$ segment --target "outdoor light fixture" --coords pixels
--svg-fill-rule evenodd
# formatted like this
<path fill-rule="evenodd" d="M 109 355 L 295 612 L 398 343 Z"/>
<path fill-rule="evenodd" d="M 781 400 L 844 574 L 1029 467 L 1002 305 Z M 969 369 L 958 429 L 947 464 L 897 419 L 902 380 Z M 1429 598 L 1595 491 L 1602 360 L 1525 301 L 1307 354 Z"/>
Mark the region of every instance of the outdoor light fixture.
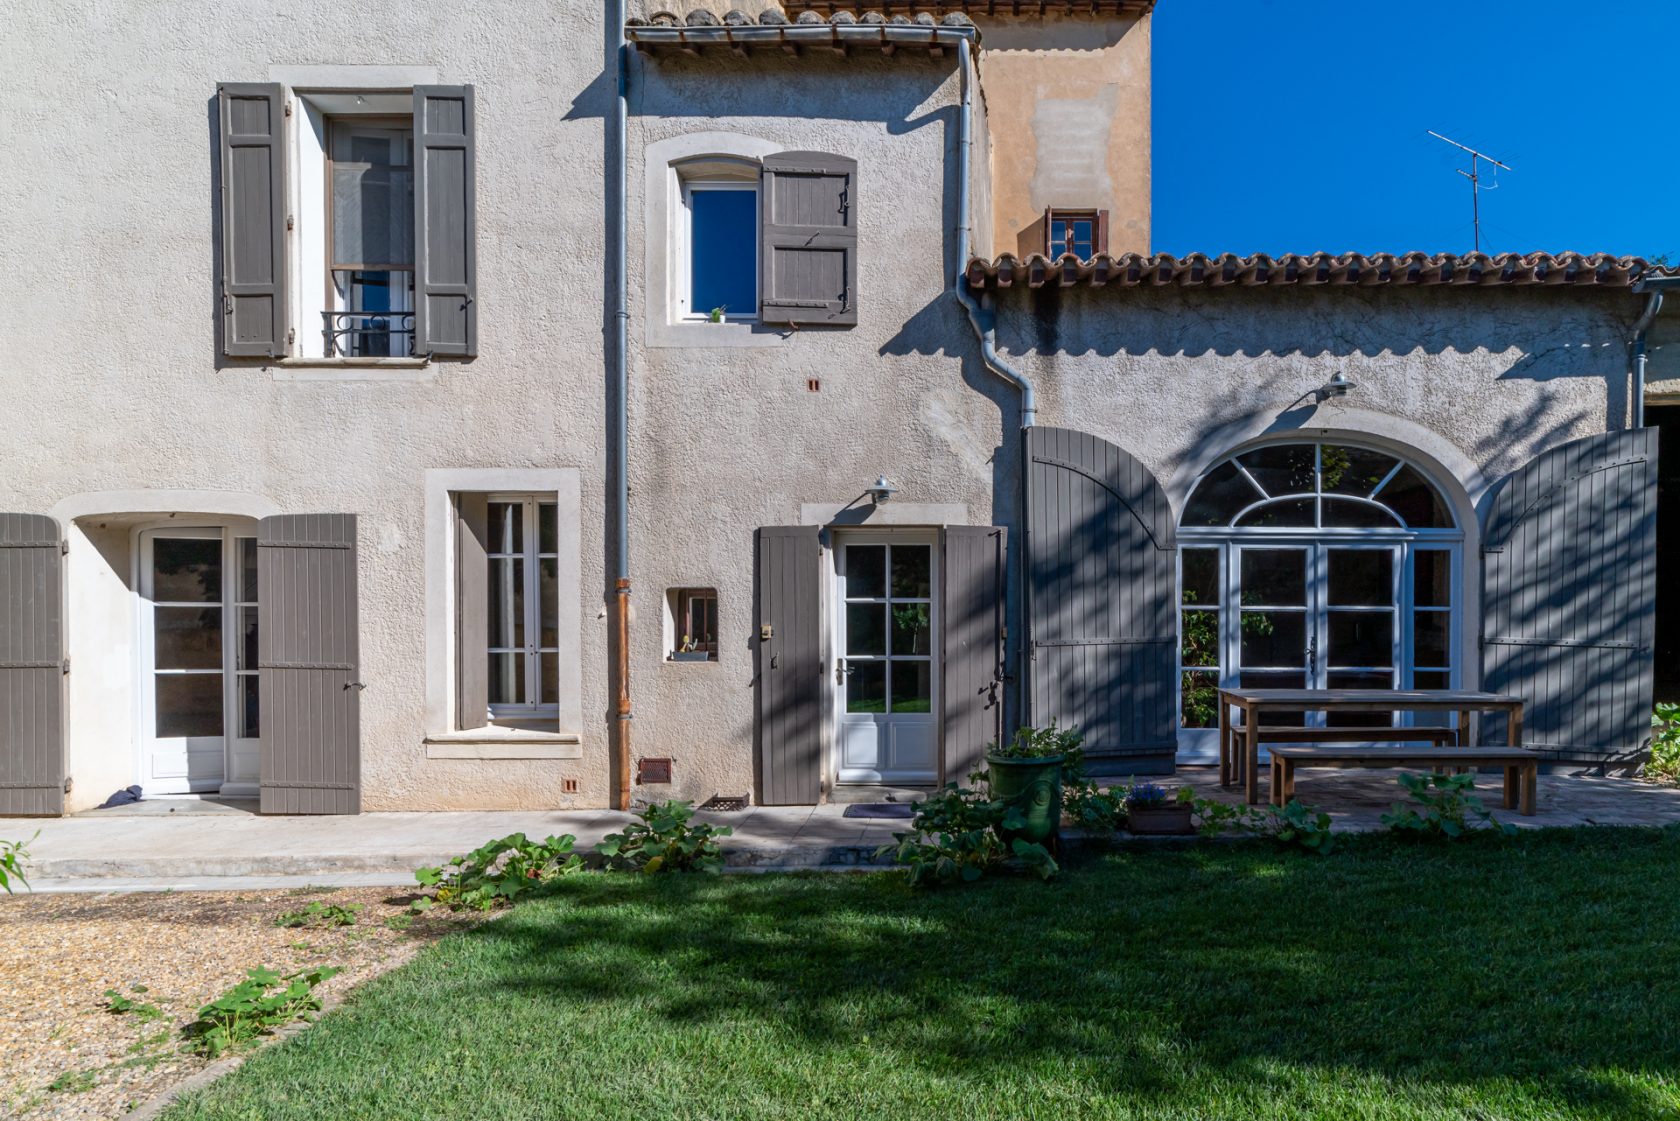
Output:
<path fill-rule="evenodd" d="M 888 502 L 893 495 L 897 493 L 897 489 L 889 483 L 885 476 L 881 475 L 873 485 L 868 488 L 866 492 L 875 505 L 882 505 Z"/>
<path fill-rule="evenodd" d="M 1343 371 L 1338 370 L 1328 382 L 1314 391 L 1315 402 L 1323 403 L 1326 399 L 1344 397 L 1352 389 L 1357 388 L 1357 383 L 1347 378 Z"/>

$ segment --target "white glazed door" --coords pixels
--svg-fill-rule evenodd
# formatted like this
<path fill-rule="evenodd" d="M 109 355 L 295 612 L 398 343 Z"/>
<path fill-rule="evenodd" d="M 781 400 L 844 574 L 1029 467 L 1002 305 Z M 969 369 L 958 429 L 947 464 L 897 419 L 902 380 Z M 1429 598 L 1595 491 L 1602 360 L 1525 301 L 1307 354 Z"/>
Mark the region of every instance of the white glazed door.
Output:
<path fill-rule="evenodd" d="M 843 784 L 933 784 L 938 780 L 937 665 L 933 652 L 937 634 L 937 572 L 933 539 L 921 536 L 880 535 L 843 538 L 837 550 L 836 657 L 836 780 Z"/>

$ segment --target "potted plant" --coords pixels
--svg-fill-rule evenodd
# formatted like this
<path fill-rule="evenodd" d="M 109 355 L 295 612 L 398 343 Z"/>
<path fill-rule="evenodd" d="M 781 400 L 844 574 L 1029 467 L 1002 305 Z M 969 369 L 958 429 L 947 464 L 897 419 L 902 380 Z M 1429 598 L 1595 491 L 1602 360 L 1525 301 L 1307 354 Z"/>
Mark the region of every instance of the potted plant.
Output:
<path fill-rule="evenodd" d="M 708 318 L 711 323 L 724 323 L 727 309 L 727 305 L 711 308 Z"/>
<path fill-rule="evenodd" d="M 1062 768 L 1068 754 L 1076 750 L 1083 737 L 1074 729 L 1058 729 L 1054 721 L 1046 728 L 1021 727 L 1009 742 L 990 744 L 986 757 L 988 768 L 987 782 L 993 799 L 1007 805 L 1022 822 L 1018 827 L 998 830 L 1000 836 L 1009 844 L 1018 838 L 1032 844 L 1043 844 L 1056 834 L 1062 813 Z"/>
<path fill-rule="evenodd" d="M 678 648 L 672 655 L 672 660 L 680 662 L 701 662 L 710 660 L 711 656 L 710 650 L 698 643 L 691 636 L 684 634 Z"/>
<path fill-rule="evenodd" d="M 1192 822 L 1193 804 L 1187 801 L 1172 798 L 1164 788 L 1151 782 L 1132 787 L 1127 793 L 1125 801 L 1127 829 L 1134 834 L 1163 835 L 1188 835 L 1195 832 Z"/>

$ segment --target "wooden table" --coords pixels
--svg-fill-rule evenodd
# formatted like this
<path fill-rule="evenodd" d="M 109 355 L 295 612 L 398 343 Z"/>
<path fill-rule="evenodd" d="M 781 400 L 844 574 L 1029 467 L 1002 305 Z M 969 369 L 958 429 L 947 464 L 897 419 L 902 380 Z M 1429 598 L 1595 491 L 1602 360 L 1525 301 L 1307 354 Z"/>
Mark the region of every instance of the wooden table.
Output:
<path fill-rule="evenodd" d="M 1261 736 L 1260 719 L 1266 712 L 1313 711 L 1339 713 L 1456 712 L 1459 745 L 1470 746 L 1470 713 L 1475 712 L 1501 712 L 1507 716 L 1507 745 L 1521 747 L 1523 726 L 1523 702 L 1514 696 L 1459 690 L 1299 689 L 1224 689 L 1219 689 L 1219 725 L 1222 786 L 1230 786 L 1234 780 L 1232 761 L 1240 761 L 1247 803 L 1258 804 L 1258 752 Z M 1373 729 L 1349 728 L 1313 729 L 1312 739 L 1320 741 L 1333 738 L 1349 743 L 1364 740 Z M 1242 711 L 1242 725 L 1234 727 L 1230 719 L 1233 708 Z M 1427 739 L 1430 729 L 1419 729 L 1418 740 Z M 1392 739 L 1395 733 L 1384 729 L 1384 739 Z M 1233 751 L 1241 743 L 1240 757 Z"/>

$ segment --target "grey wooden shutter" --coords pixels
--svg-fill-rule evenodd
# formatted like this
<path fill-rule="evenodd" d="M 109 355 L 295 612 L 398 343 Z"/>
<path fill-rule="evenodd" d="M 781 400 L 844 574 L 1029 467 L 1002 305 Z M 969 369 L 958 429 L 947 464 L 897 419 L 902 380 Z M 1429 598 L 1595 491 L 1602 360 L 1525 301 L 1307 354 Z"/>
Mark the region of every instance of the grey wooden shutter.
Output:
<path fill-rule="evenodd" d="M 48 516 L 0 512 L 0 815 L 55 815 L 63 812 L 64 775 L 64 686 L 61 537 L 56 522 Z"/>
<path fill-rule="evenodd" d="M 480 493 L 462 493 L 457 497 L 456 596 L 457 641 L 456 654 L 456 706 L 457 726 L 461 729 L 481 728 L 488 722 L 488 532 L 487 495 Z"/>
<path fill-rule="evenodd" d="M 230 356 L 284 356 L 288 349 L 286 240 L 287 199 L 284 130 L 284 92 L 280 84 L 225 83 L 219 85 L 223 323 L 223 351 Z"/>
<path fill-rule="evenodd" d="M 474 96 L 472 86 L 417 86 L 413 89 L 415 130 L 415 257 L 416 279 L 415 353 L 475 356 L 477 348 Z"/>
<path fill-rule="evenodd" d="M 1126 452 L 1097 437 L 1077 431 L 1035 427 L 1028 430 L 1028 563 L 1030 718 L 1034 724 L 1078 728 L 1085 733 L 1084 750 L 1096 774 L 1151 773 L 1171 769 L 1176 751 L 1177 675 L 1175 608 L 1176 554 L 1173 513 L 1163 491 L 1151 473 Z"/>
<path fill-rule="evenodd" d="M 1483 688 L 1524 699 L 1524 743 L 1556 759 L 1587 763 L 1635 762 L 1650 731 L 1655 600 L 1657 429 L 1643 428 L 1585 437 L 1541 454 L 1501 483 L 1488 512 L 1483 542 Z M 1498 720 L 1483 737 L 1504 737 L 1503 720 Z"/>
<path fill-rule="evenodd" d="M 784 152 L 763 159 L 760 198 L 760 321 L 769 325 L 855 325 L 857 321 L 857 164 L 847 157 L 815 152 Z"/>
<path fill-rule="evenodd" d="M 1003 666 L 1006 554 L 1006 530 L 1001 527 L 946 526 L 941 535 L 941 728 L 944 781 L 967 784 L 968 775 L 982 764 L 986 747 L 1002 735 Z"/>
<path fill-rule="evenodd" d="M 755 656 L 755 744 L 759 765 L 759 804 L 815 804 L 820 798 L 824 659 L 822 655 L 821 608 L 821 550 L 818 526 L 762 527 L 757 532 L 755 577 L 756 615 L 753 640 Z"/>
<path fill-rule="evenodd" d="M 261 736 L 260 811 L 266 813 L 311 814 L 353 814 L 359 812 L 359 678 L 356 519 L 351 513 L 271 516 L 259 524 L 259 695 Z"/>

